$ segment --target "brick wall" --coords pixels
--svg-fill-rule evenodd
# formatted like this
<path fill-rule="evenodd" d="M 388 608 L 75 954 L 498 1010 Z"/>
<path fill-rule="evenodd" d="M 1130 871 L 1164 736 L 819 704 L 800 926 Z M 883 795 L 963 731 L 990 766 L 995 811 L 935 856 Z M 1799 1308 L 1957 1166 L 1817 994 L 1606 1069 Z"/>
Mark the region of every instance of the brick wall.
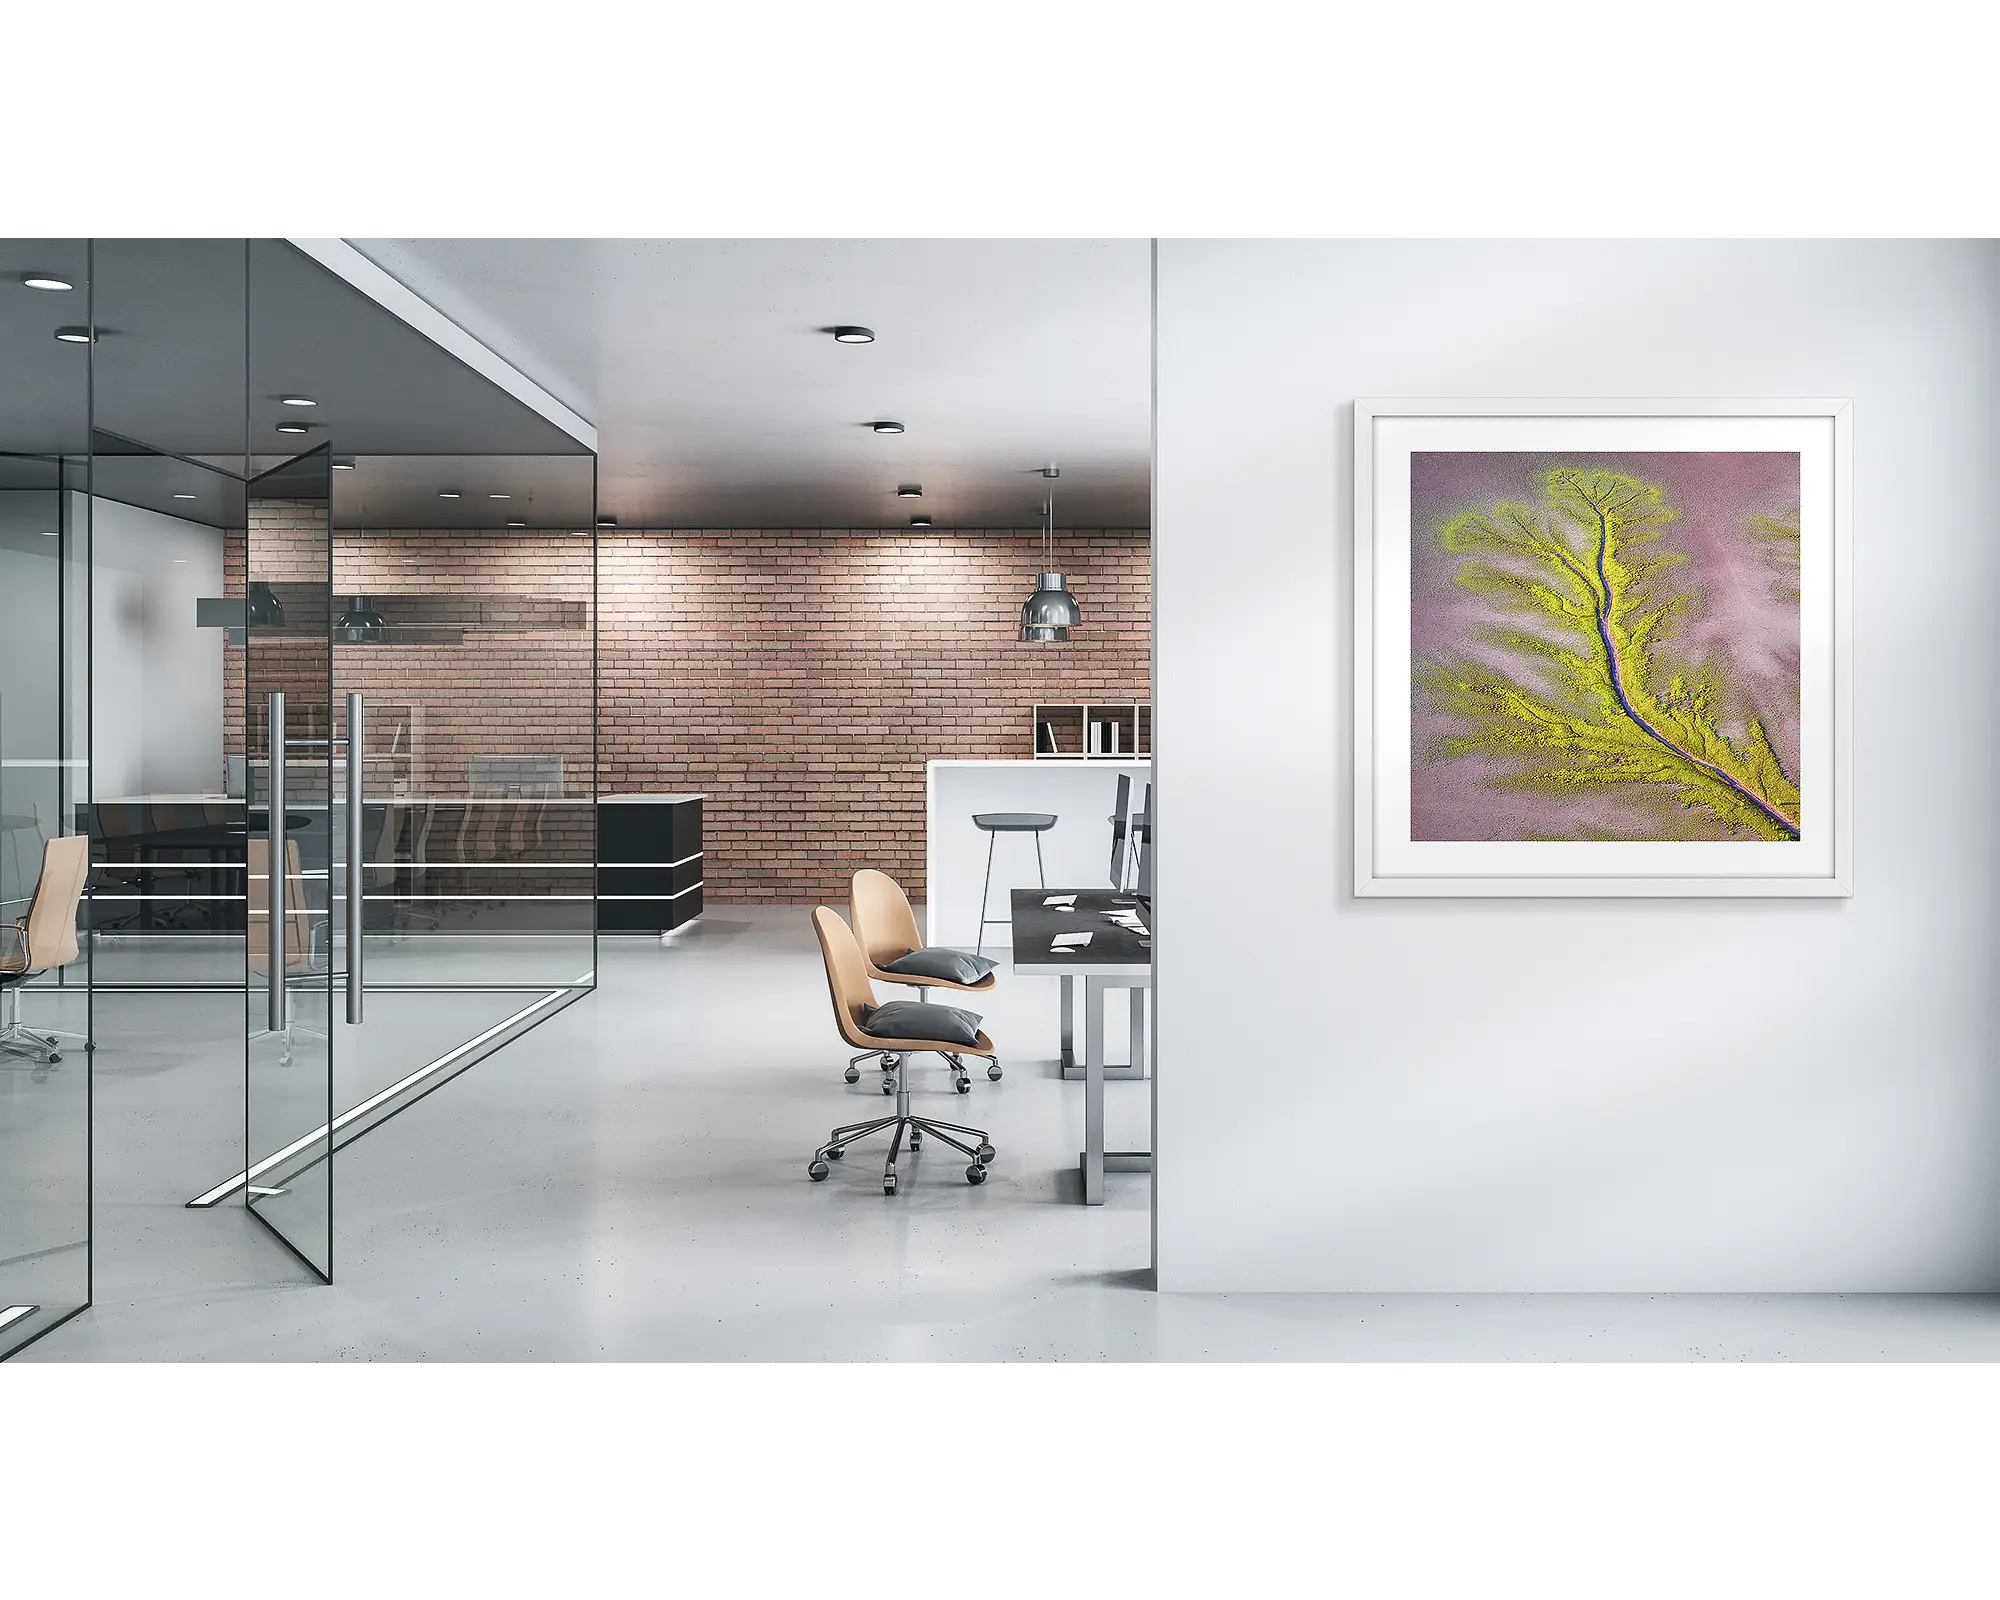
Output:
<path fill-rule="evenodd" d="M 1042 561 L 1037 534 L 947 531 L 703 533 L 620 530 L 603 538 L 600 561 L 603 792 L 704 791 L 707 901 L 844 902 L 849 875 L 863 865 L 889 871 L 916 899 L 923 895 L 925 760 L 1031 756 L 1030 706 L 1037 701 L 1150 699 L 1150 543 L 1145 530 L 1063 534 L 1059 556 L 1086 617 L 1069 644 L 1029 645 L 1018 640 L 1018 613 Z"/>
<path fill-rule="evenodd" d="M 1040 565 L 1039 534 L 948 530 L 726 532 L 617 530 L 599 538 L 600 792 L 706 792 L 706 901 L 839 901 L 855 868 L 877 865 L 923 896 L 925 761 L 1030 756 L 1030 706 L 1038 701 L 1149 700 L 1151 547 L 1145 529 L 1063 533 L 1058 557 L 1086 614 L 1071 643 L 1033 646 L 1018 641 L 1018 611 Z M 397 530 L 335 536 L 335 593 L 369 595 L 390 620 L 469 620 L 463 646 L 341 647 L 337 687 L 424 703 L 424 770 L 414 780 L 432 793 L 462 794 L 470 754 L 560 752 L 579 774 L 589 771 L 588 635 L 570 614 L 510 614 L 495 602 L 588 600 L 590 540 L 572 535 Z M 241 650 L 230 651 L 230 703 L 240 739 Z M 241 582 L 241 550 L 230 551 L 228 577 Z"/>

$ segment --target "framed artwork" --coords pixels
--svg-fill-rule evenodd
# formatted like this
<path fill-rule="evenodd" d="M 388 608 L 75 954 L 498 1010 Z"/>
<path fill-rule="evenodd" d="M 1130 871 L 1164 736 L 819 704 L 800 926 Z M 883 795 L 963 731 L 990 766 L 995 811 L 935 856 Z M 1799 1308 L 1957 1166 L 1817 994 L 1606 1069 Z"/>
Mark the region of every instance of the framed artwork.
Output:
<path fill-rule="evenodd" d="M 1362 896 L 1845 896 L 1851 894 L 1850 403 L 1840 400 L 1367 401 L 1355 403 L 1355 891 Z"/>

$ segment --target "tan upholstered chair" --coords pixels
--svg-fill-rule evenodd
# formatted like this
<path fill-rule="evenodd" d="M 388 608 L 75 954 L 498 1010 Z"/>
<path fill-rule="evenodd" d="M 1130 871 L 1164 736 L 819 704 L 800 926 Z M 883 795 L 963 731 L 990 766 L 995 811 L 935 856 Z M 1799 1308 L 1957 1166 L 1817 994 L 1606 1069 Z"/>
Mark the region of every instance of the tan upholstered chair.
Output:
<path fill-rule="evenodd" d="M 89 868 L 89 839 L 84 835 L 53 838 L 44 842 L 42 865 L 28 915 L 0 929 L 0 1051 L 27 1056 L 50 1065 L 61 1060 L 58 1035 L 29 1033 L 19 1022 L 20 987 L 33 976 L 65 966 L 79 958 L 78 909 Z"/>
<path fill-rule="evenodd" d="M 988 971 L 977 982 L 966 982 L 933 972 L 904 972 L 887 970 L 887 964 L 912 955 L 934 953 L 938 955 L 964 957 L 964 951 L 927 950 L 907 896 L 893 877 L 872 868 L 855 872 L 850 883 L 850 908 L 853 930 L 866 958 L 868 976 L 872 981 L 909 986 L 917 990 L 919 1001 L 931 1001 L 930 988 L 973 994 L 990 993 L 997 985 L 997 969 Z M 955 1068 L 955 1085 L 961 1094 L 970 1091 L 970 1076 L 960 1068 Z M 998 1080 L 1004 1075 L 997 1060 L 990 1060 L 988 1078 Z M 858 1080 L 858 1069 L 851 1062 L 844 1075 L 850 1084 Z M 884 1072 L 893 1071 L 897 1064 L 892 1054 L 883 1060 Z"/>
<path fill-rule="evenodd" d="M 972 1158 L 964 1176 L 974 1185 L 983 1183 L 995 1152 L 984 1131 L 911 1114 L 906 1058 L 912 1053 L 936 1053 L 957 1064 L 959 1054 L 994 1055 L 994 1045 L 982 1029 L 972 1041 L 869 1032 L 870 1022 L 880 1028 L 879 1014 L 892 1009 L 876 1005 L 863 951 L 846 923 L 831 908 L 819 907 L 813 912 L 813 923 L 821 948 L 836 1025 L 844 1041 L 869 1055 L 888 1052 L 900 1058 L 896 1074 L 888 1086 L 898 1096 L 895 1114 L 837 1128 L 813 1156 L 808 1173 L 815 1182 L 824 1180 L 847 1146 L 874 1133 L 894 1128 L 883 1177 L 884 1193 L 897 1193 L 896 1162 L 907 1134 L 912 1151 L 920 1149 L 926 1133 Z M 904 1013 L 920 1010 L 904 1002 Z"/>

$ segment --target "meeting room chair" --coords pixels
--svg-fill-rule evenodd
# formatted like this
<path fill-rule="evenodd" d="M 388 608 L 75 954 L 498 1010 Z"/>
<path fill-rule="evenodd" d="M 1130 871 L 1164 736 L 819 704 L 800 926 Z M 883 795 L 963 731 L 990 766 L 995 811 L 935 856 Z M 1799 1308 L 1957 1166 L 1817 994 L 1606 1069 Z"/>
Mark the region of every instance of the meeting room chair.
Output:
<path fill-rule="evenodd" d="M 914 987 L 919 1001 L 930 1002 L 932 988 L 968 993 L 989 993 L 997 984 L 997 963 L 990 959 L 943 947 L 925 947 L 911 904 L 898 882 L 878 869 L 862 869 L 853 875 L 850 886 L 850 909 L 853 929 L 866 959 L 870 980 Z M 970 1092 L 970 1075 L 955 1068 L 955 1085 L 959 1093 Z M 987 1074 L 995 1082 L 1004 1075 L 997 1059 L 989 1062 Z M 859 1078 L 858 1058 L 846 1068 L 845 1079 L 851 1084 Z M 898 1064 L 892 1054 L 883 1056 L 883 1073 L 892 1073 Z"/>
<path fill-rule="evenodd" d="M 27 915 L 0 929 L 0 1052 L 28 1057 L 49 1066 L 60 1062 L 60 1034 L 30 1032 L 20 1024 L 20 987 L 35 976 L 67 965 L 79 958 L 78 911 L 89 870 L 90 841 L 86 835 L 75 835 L 48 839 L 43 845 L 41 869 Z"/>
<path fill-rule="evenodd" d="M 820 946 L 837 1029 L 844 1041 L 865 1053 L 892 1052 L 900 1058 L 893 1087 L 897 1097 L 895 1114 L 836 1128 L 814 1154 L 807 1171 L 814 1182 L 823 1181 L 846 1147 L 877 1132 L 893 1130 L 883 1177 L 883 1193 L 894 1196 L 898 1189 L 897 1160 L 907 1136 L 913 1154 L 928 1135 L 972 1158 L 964 1174 L 969 1184 L 983 1184 L 996 1153 L 985 1131 L 912 1114 L 907 1060 L 912 1053 L 936 1053 L 955 1063 L 962 1054 L 994 1056 L 995 1046 L 979 1025 L 981 1018 L 954 1008 L 903 1001 L 877 1006 L 861 946 L 846 923 L 832 909 L 822 906 L 813 911 L 813 924 Z"/>

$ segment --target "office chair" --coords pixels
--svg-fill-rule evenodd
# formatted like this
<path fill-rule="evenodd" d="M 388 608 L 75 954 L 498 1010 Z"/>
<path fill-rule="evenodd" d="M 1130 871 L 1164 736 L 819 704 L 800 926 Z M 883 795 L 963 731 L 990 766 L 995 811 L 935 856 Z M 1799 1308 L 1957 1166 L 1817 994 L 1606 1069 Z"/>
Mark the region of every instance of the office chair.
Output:
<path fill-rule="evenodd" d="M 45 840 L 41 869 L 27 915 L 0 929 L 0 1053 L 23 1055 L 49 1066 L 61 1062 L 60 1038 L 80 1035 L 30 1032 L 20 1024 L 20 988 L 30 977 L 65 966 L 78 959 L 77 914 L 89 868 L 90 841 L 86 835 L 75 835 Z"/>
<path fill-rule="evenodd" d="M 823 1181 L 848 1145 L 885 1129 L 894 1128 L 883 1176 L 884 1194 L 898 1192 L 897 1160 L 907 1133 L 912 1152 L 920 1149 L 926 1133 L 972 1158 L 965 1174 L 968 1184 L 982 1185 L 996 1153 L 985 1131 L 912 1115 L 906 1057 L 912 1053 L 939 1053 L 963 1072 L 960 1053 L 994 1055 L 994 1044 L 977 1026 L 980 1019 L 949 1007 L 902 1002 L 877 1007 L 860 944 L 838 914 L 823 905 L 814 910 L 813 923 L 821 948 L 837 1029 L 848 1043 L 868 1053 L 893 1052 L 900 1058 L 895 1081 L 896 1109 L 894 1115 L 835 1128 L 810 1161 L 808 1172 L 814 1182 Z"/>
<path fill-rule="evenodd" d="M 146 881 L 136 844 L 127 843 L 150 828 L 148 806 L 101 801 L 93 807 L 99 858 L 95 882 L 90 885 L 96 897 L 113 890 L 129 892 L 129 897 L 137 899 Z M 142 916 L 144 902 L 128 913 L 108 918 L 96 914 L 100 909 L 94 897 L 92 928 L 101 934 L 134 926 Z"/>
<path fill-rule="evenodd" d="M 870 980 L 914 987 L 919 1002 L 930 1002 L 929 990 L 933 987 L 968 993 L 989 993 L 997 983 L 997 962 L 941 947 L 925 947 L 907 895 L 893 878 L 872 868 L 855 872 L 849 888 L 853 930 L 864 953 Z M 899 1064 L 893 1053 L 883 1056 L 884 1093 L 893 1091 L 890 1076 Z M 960 1094 L 970 1092 L 971 1078 L 961 1067 L 955 1070 L 955 1086 Z M 1004 1074 L 997 1059 L 989 1061 L 988 1078 L 997 1082 Z M 845 1069 L 846 1082 L 858 1082 L 858 1057 Z"/>
<path fill-rule="evenodd" d="M 157 924 L 184 929 L 197 920 L 205 925 L 210 919 L 209 904 L 192 899 L 210 878 L 211 866 L 198 860 L 197 853 L 181 849 L 165 854 L 155 851 L 152 871 L 156 896 L 163 887 L 179 886 L 181 901 L 170 909 L 154 911 Z M 208 822 L 208 812 L 202 803 L 181 804 L 165 803 L 150 807 L 150 829 L 157 832 L 204 828 Z"/>

